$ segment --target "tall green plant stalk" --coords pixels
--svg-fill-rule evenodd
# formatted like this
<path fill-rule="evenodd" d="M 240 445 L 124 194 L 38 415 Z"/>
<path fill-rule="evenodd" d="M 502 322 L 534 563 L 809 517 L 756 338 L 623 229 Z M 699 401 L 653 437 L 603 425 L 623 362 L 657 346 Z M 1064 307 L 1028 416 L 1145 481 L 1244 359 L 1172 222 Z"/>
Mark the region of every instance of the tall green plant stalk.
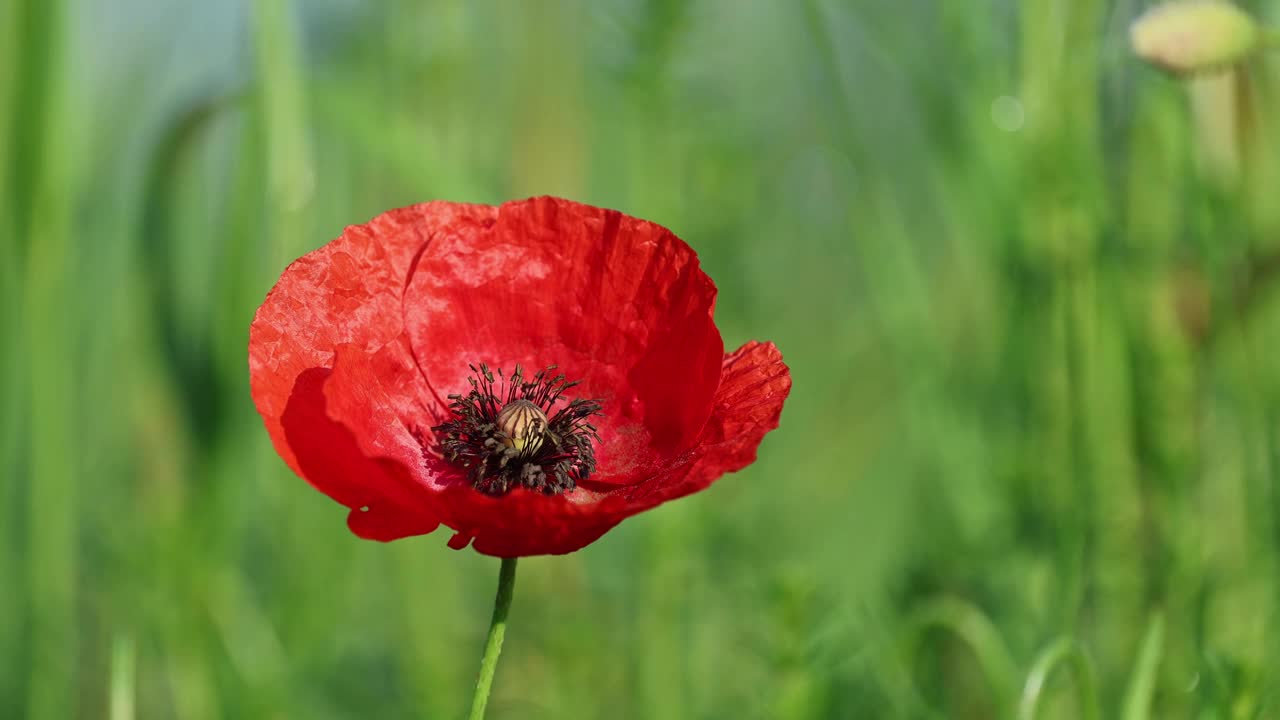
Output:
<path fill-rule="evenodd" d="M 282 269 L 287 260 L 302 251 L 305 212 L 313 199 L 316 178 L 311 143 L 302 49 L 293 4 L 282 0 L 254 0 L 253 11 L 257 80 L 256 107 L 265 136 L 269 245 L 271 252 L 269 264 L 273 271 Z"/>
<path fill-rule="evenodd" d="M 1030 481 L 1038 486 L 1027 494 L 1046 503 L 1033 512 L 1050 513 L 1062 522 L 1056 527 L 1062 622 L 1073 623 L 1084 602 L 1095 530 L 1093 521 L 1095 450 L 1091 445 L 1087 402 L 1097 391 L 1091 360 L 1096 330 L 1097 246 L 1106 211 L 1099 129 L 1098 51 L 1103 4 L 1097 0 L 1033 0 L 1021 6 L 1021 94 L 1028 120 L 1023 135 L 1025 195 L 1020 233 L 1024 267 L 1036 287 L 1034 304 L 1025 311 L 1021 342 L 1036 350 L 1025 370 L 1033 428 L 1026 447 Z"/>
<path fill-rule="evenodd" d="M 12 162 L 13 122 L 18 113 L 16 95 L 20 54 L 23 50 L 18 29 L 20 4 L 19 0 L 0 0 L 0 257 L 15 259 L 21 257 L 10 190 L 10 179 L 17 166 Z M 27 398 L 20 353 L 0 350 L 0 468 L 18 468 L 24 451 L 22 423 Z M 22 587 L 22 547 L 25 543 L 20 534 L 18 505 L 21 480 L 16 472 L 2 472 L 0 476 L 0 586 L 12 588 Z M 0 708 L 5 706 L 4 698 L 17 697 L 25 680 L 25 663 L 22 657 L 21 622 L 0 622 Z M 20 303 L 22 292 L 21 262 L 0 262 L 0 337 L 17 337 L 22 333 Z M 21 592 L 0 593 L 0 618 L 22 618 L 25 614 L 25 598 Z"/>
<path fill-rule="evenodd" d="M 76 717 L 79 692 L 79 623 L 77 614 L 78 454 L 69 449 L 80 431 L 74 406 L 77 396 L 77 310 L 69 282 L 74 274 L 70 229 L 73 178 L 68 155 L 75 138 L 64 73 L 64 15 L 61 1 L 32 0 L 21 4 L 22 51 L 18 65 L 21 69 L 16 176 L 24 181 L 11 186 L 18 229 L 26 249 L 24 305 L 24 351 L 35 360 L 27 365 L 29 421 L 26 578 L 29 655 L 26 716 L 44 718 Z"/>
<path fill-rule="evenodd" d="M 7 225 L 13 208 L 11 203 L 12 181 L 17 168 L 13 151 L 15 127 L 19 114 L 18 90 L 21 80 L 20 71 L 27 66 L 22 56 L 26 46 L 21 33 L 25 11 L 25 0 L 0 0 L 0 212 Z M 0 226 L 0 249 L 7 252 L 16 248 L 16 237 L 12 230 L 6 233 Z"/>
<path fill-rule="evenodd" d="M 1152 717 L 1151 713 L 1158 677 L 1158 668 L 1163 650 L 1164 632 L 1164 617 L 1161 612 L 1152 613 L 1125 693 L 1121 716 L 1121 720 L 1148 720 Z"/>
<path fill-rule="evenodd" d="M 1133 639 L 1116 631 L 1137 627 L 1155 606 L 1166 608 L 1179 618 L 1192 616 L 1195 588 L 1177 589 L 1188 549 L 1197 554 L 1200 538 L 1194 519 L 1181 510 L 1198 459 L 1196 421 L 1197 374 L 1193 343 L 1208 333 L 1207 279 L 1199 270 L 1186 266 L 1176 241 L 1187 218 L 1186 200 L 1193 192 L 1195 169 L 1191 144 L 1195 131 L 1177 85 L 1163 84 L 1146 88 L 1137 96 L 1126 162 L 1129 169 L 1122 223 L 1125 264 L 1116 270 L 1122 282 L 1118 308 L 1128 336 L 1127 360 L 1131 377 L 1130 440 L 1133 477 L 1124 484 L 1136 490 L 1136 503 L 1129 511 L 1134 524 L 1113 536 L 1128 549 L 1127 573 L 1115 568 L 1130 601 L 1112 628 L 1098 635 L 1124 640 L 1110 642 L 1108 656 L 1121 659 L 1139 651 Z M 1139 665 L 1125 700 L 1126 707 L 1152 706 L 1163 668 L 1172 677 L 1195 671 L 1185 664 L 1190 652 L 1184 625 L 1170 624 L 1172 642 L 1166 643 L 1161 632 L 1161 665 Z M 1103 676 L 1127 671 L 1118 661 L 1102 664 Z"/>

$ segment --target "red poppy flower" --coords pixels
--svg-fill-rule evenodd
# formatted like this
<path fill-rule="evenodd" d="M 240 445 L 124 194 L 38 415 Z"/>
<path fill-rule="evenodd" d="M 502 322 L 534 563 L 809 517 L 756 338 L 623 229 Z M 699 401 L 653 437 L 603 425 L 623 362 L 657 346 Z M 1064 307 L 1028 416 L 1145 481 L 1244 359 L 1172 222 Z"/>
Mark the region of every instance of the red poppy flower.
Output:
<path fill-rule="evenodd" d="M 773 344 L 752 342 L 727 355 L 713 317 L 716 289 L 689 246 L 663 227 L 613 211 L 553 198 L 539 198 L 493 206 L 432 202 L 383 213 L 290 265 L 257 312 L 250 331 L 249 360 L 253 398 L 277 450 L 294 472 L 351 510 L 347 525 L 360 537 L 385 541 L 431 532 L 442 523 L 457 532 L 448 544 L 502 557 L 568 553 L 587 545 L 628 516 L 708 487 L 716 478 L 752 463 L 763 436 L 775 427 L 790 386 L 789 372 Z"/>

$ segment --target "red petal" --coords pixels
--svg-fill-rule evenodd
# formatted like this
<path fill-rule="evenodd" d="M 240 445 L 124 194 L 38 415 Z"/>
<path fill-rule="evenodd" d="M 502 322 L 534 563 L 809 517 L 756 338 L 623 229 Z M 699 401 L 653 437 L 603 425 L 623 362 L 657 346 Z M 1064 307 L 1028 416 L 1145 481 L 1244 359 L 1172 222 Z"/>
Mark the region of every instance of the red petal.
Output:
<path fill-rule="evenodd" d="M 626 492 L 630 515 L 667 501 L 702 490 L 724 474 L 741 470 L 755 461 L 758 447 L 764 436 L 778 426 L 783 405 L 791 389 L 791 377 L 779 351 L 773 343 L 751 341 L 724 358 L 724 372 L 715 400 L 715 408 L 689 461 L 671 468 L 654 479 Z"/>
<path fill-rule="evenodd" d="M 426 485 L 422 469 L 423 446 L 430 442 L 430 427 L 443 420 L 445 411 L 429 394 L 403 339 L 397 338 L 374 353 L 367 353 L 352 344 L 336 347 L 332 374 L 324 388 L 328 416 L 352 431 L 360 449 L 365 455 L 396 461 L 409 468 L 418 485 Z"/>
<path fill-rule="evenodd" d="M 600 422 L 599 483 L 634 483 L 655 463 L 674 456 L 691 446 L 706 421 L 719 378 L 723 344 L 712 319 L 716 287 L 701 269 L 694 251 L 663 227 L 615 212 L 551 197 L 503 204 L 492 227 L 437 234 L 420 259 L 405 295 L 405 326 L 422 369 L 438 396 L 467 391 L 468 361 L 509 369 L 519 362 L 529 371 L 554 363 L 570 378 L 584 381 L 572 394 L 603 400 L 606 413 Z"/>
<path fill-rule="evenodd" d="M 282 431 L 294 454 L 299 473 L 315 487 L 352 510 L 348 520 L 349 528 L 361 537 L 387 541 L 411 535 L 430 533 L 439 525 L 431 514 L 406 512 L 405 489 L 410 481 L 402 464 L 371 459 L 358 447 L 355 437 L 348 428 L 330 419 L 326 412 L 324 388 L 331 372 L 323 368 L 311 368 L 299 376 L 281 418 Z"/>
<path fill-rule="evenodd" d="M 583 489 L 560 495 L 550 496 L 518 488 L 498 498 L 479 493 L 459 477 L 457 482 L 447 482 L 438 487 L 444 510 L 443 523 L 458 531 L 450 546 L 459 549 L 474 537 L 472 545 L 480 553 L 500 557 L 514 557 L 573 552 L 593 542 L 623 519 L 625 515 L 609 511 L 601 496 Z"/>
<path fill-rule="evenodd" d="M 339 238 L 290 264 L 257 312 L 250 329 L 249 360 L 252 395 L 278 453 L 297 472 L 302 473 L 282 427 L 281 418 L 299 376 L 312 367 L 331 368 L 334 347 L 347 342 L 371 352 L 401 333 L 401 295 L 413 261 L 431 234 L 441 228 L 480 222 L 497 214 L 494 207 L 433 202 L 384 213 L 365 225 L 348 227 Z"/>

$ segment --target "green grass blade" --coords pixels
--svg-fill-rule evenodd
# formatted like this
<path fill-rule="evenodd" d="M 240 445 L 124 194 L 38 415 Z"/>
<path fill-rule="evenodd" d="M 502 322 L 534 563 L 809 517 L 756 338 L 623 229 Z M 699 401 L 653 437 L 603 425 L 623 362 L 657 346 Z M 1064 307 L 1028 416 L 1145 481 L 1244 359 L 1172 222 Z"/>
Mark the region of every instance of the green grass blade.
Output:
<path fill-rule="evenodd" d="M 64 16 L 61 2 L 38 0 L 26 4 L 22 86 L 16 159 L 19 182 L 14 184 L 14 205 L 19 215 L 18 229 L 27 248 L 23 302 L 25 336 L 22 349 L 31 357 L 26 380 L 30 398 L 26 552 L 29 660 L 27 671 L 26 714 L 33 718 L 75 718 L 79 694 L 78 531 L 77 455 L 67 446 L 80 432 L 75 410 L 77 378 L 75 345 L 77 317 L 70 280 L 73 276 L 70 225 L 73 179 L 68 148 L 74 136 L 63 52 Z"/>
<path fill-rule="evenodd" d="M 1152 615 L 1142 642 L 1137 660 L 1125 694 L 1121 720 L 1149 720 L 1153 698 L 1158 678 L 1159 663 L 1163 649 L 1165 621 L 1163 614 L 1158 612 Z"/>
<path fill-rule="evenodd" d="M 304 82 L 304 63 L 294 3 L 283 0 L 256 0 L 252 5 L 258 86 L 258 106 L 266 136 L 266 164 L 269 217 L 268 229 L 271 234 L 270 264 L 272 268 L 282 268 L 292 256 L 301 251 L 304 240 L 301 236 L 303 213 L 313 198 L 316 179 L 311 147 L 306 90 Z"/>
<path fill-rule="evenodd" d="M 1076 641 L 1067 636 L 1055 641 L 1038 655 L 1027 677 L 1018 707 L 1017 720 L 1035 720 L 1043 697 L 1047 680 L 1058 666 L 1067 662 L 1074 675 L 1077 697 L 1076 707 L 1081 720 L 1098 720 L 1097 682 L 1093 662 Z"/>
<path fill-rule="evenodd" d="M 112 644 L 109 689 L 109 720 L 134 720 L 136 700 L 136 646 L 132 636 L 127 633 L 117 633 Z"/>
<path fill-rule="evenodd" d="M 941 629 L 952 633 L 971 649 L 989 685 L 994 701 L 991 706 L 1002 709 L 1009 706 L 1014 695 L 1012 678 L 1016 675 L 1012 658 L 997 628 L 983 612 L 971 604 L 957 598 L 940 598 L 924 604 L 911 615 L 906 624 L 907 631 L 905 648 L 908 660 L 912 660 L 926 630 Z"/>

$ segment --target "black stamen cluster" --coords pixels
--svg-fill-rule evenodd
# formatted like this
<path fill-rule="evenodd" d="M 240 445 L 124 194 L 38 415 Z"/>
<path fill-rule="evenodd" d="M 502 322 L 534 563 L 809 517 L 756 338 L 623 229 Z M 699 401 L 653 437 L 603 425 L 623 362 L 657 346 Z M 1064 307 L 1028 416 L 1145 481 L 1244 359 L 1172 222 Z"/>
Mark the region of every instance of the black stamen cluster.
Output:
<path fill-rule="evenodd" d="M 569 401 L 553 414 L 552 409 L 565 391 L 580 383 L 567 381 L 564 374 L 552 374 L 557 366 L 548 366 L 527 381 L 519 364 L 507 379 L 499 368 L 496 375 L 483 363 L 469 366 L 474 374 L 469 380 L 471 391 L 465 395 L 449 395 L 451 419 L 433 428 L 443 455 L 447 460 L 464 468 L 472 485 L 485 494 L 500 496 L 519 486 L 551 495 L 574 489 L 580 480 L 587 479 L 596 468 L 592 439 L 599 440 L 596 428 L 588 422 L 590 417 L 601 413 L 601 405 L 594 400 L 578 399 Z M 515 443 L 498 425 L 498 415 L 505 406 L 519 399 L 530 401 L 544 412 L 548 419 L 541 444 L 531 451 L 522 452 L 514 447 Z"/>

